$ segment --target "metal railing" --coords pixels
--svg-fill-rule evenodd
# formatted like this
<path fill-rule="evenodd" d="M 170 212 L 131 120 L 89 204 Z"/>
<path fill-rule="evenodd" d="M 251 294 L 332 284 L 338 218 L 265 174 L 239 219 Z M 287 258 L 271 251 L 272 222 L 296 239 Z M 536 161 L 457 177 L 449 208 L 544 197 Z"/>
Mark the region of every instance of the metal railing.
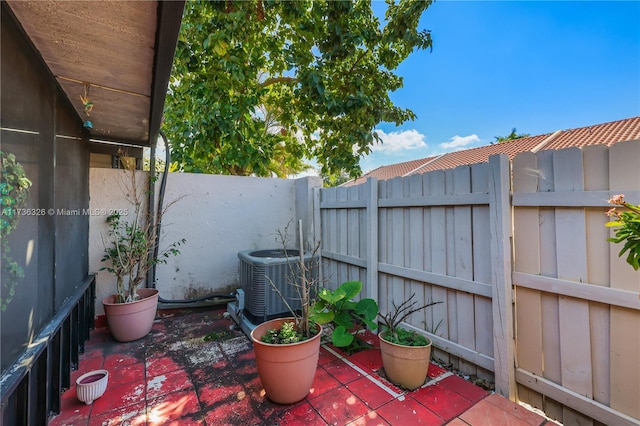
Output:
<path fill-rule="evenodd" d="M 0 394 L 2 418 L 2 425 L 46 425 L 50 416 L 61 411 L 61 393 L 70 387 L 70 372 L 78 368 L 79 353 L 84 352 L 84 343 L 88 340 L 90 331 L 94 327 L 95 307 L 95 276 L 90 274 L 77 289 L 73 296 L 66 300 L 52 319 L 40 332 L 18 358 L 6 371 L 0 379 Z"/>

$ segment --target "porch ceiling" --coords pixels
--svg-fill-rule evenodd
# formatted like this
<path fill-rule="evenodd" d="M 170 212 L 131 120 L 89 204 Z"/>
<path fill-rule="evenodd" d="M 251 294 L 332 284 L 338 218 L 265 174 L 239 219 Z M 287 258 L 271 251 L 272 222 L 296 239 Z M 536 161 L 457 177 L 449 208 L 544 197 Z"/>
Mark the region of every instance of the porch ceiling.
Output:
<path fill-rule="evenodd" d="M 160 126 L 164 101 L 184 6 L 184 2 L 142 1 L 129 2 L 117 1 L 30 1 L 8 0 L 11 10 L 73 106 L 81 120 L 90 120 L 94 126 L 89 131 L 92 138 L 125 142 L 148 147 L 150 139 L 156 137 Z M 85 89 L 93 107 L 88 118 L 80 97 L 85 95 Z"/>

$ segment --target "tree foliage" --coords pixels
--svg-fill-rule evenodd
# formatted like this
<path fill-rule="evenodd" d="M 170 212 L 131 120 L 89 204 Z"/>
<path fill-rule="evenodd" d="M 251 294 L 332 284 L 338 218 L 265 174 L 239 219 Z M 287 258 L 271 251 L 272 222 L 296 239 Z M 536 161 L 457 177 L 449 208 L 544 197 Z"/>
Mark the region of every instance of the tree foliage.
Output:
<path fill-rule="evenodd" d="M 359 157 L 368 153 L 377 136 L 373 129 L 381 122 L 400 124 L 416 117 L 412 111 L 395 106 L 388 94 L 402 87 L 404 80 L 393 72 L 414 50 L 431 48 L 432 41 L 429 31 L 417 29 L 419 19 L 432 1 L 389 0 L 384 26 L 373 14 L 370 1 L 308 1 L 251 0 L 247 1 L 193 1 L 186 4 L 165 111 L 164 129 L 172 144 L 173 161 L 184 171 L 266 176 L 273 174 L 284 175 L 306 168 L 303 158 L 316 159 L 324 176 L 347 171 L 353 178 L 360 174 Z"/>
<path fill-rule="evenodd" d="M 318 175 L 322 178 L 324 187 L 336 187 L 341 185 L 352 180 L 354 180 L 347 171 L 341 171 L 337 173 L 331 174 L 322 174 L 321 170 L 318 170 Z"/>
<path fill-rule="evenodd" d="M 0 273 L 2 283 L 0 287 L 0 310 L 5 311 L 15 294 L 15 288 L 24 277 L 24 269 L 19 263 L 11 258 L 9 236 L 17 227 L 19 221 L 22 216 L 18 210 L 24 209 L 32 182 L 27 177 L 23 167 L 16 159 L 16 155 L 0 150 Z"/>
<path fill-rule="evenodd" d="M 517 133 L 516 128 L 514 127 L 509 135 L 503 136 L 494 136 L 495 140 L 494 143 L 500 143 L 508 141 L 522 138 L 531 136 L 527 133 Z"/>

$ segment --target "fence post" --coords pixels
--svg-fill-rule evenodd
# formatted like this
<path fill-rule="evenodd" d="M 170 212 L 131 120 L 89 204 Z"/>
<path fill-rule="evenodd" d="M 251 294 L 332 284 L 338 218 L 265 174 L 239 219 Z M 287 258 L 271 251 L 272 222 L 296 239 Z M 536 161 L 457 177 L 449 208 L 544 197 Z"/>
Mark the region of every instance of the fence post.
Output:
<path fill-rule="evenodd" d="M 366 291 L 366 297 L 372 298 L 377 301 L 379 297 L 378 290 L 378 185 L 377 178 L 369 177 L 365 185 L 366 209 L 366 232 L 368 236 L 366 243 L 367 252 L 366 261 L 367 274 Z"/>
<path fill-rule="evenodd" d="M 319 205 L 316 201 L 315 197 L 317 197 L 316 190 L 322 186 L 322 180 L 318 177 L 309 176 L 295 180 L 294 187 L 296 220 L 295 223 L 299 220 L 303 220 L 303 230 L 305 237 L 304 243 L 305 249 L 314 247 L 319 239 L 319 235 L 316 229 L 319 225 Z"/>
<path fill-rule="evenodd" d="M 514 355 L 514 348 L 512 282 L 511 276 L 512 270 L 512 251 L 511 247 L 512 229 L 510 194 L 510 163 L 507 156 L 502 154 L 489 156 L 490 177 L 489 182 L 489 198 L 491 249 L 492 300 L 494 345 L 495 391 L 511 400 L 515 400 L 516 394 Z"/>

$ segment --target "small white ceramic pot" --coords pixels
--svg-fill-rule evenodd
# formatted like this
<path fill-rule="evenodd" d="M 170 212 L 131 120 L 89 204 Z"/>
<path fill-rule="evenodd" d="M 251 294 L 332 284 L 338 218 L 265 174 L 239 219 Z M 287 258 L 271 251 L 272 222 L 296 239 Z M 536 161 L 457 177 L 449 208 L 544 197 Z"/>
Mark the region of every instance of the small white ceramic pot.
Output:
<path fill-rule="evenodd" d="M 76 383 L 77 398 L 86 404 L 89 405 L 96 399 L 102 396 L 107 388 L 108 376 L 108 370 L 95 370 L 79 376 Z"/>

